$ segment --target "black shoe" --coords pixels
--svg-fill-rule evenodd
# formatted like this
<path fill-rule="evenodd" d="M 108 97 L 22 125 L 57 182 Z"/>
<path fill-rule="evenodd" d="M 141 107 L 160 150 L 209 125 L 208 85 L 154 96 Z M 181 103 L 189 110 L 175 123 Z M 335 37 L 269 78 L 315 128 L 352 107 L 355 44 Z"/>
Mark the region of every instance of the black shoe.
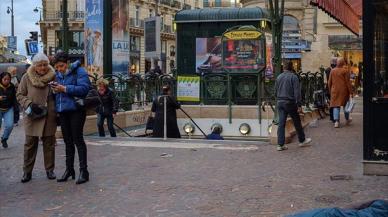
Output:
<path fill-rule="evenodd" d="M 51 180 L 56 179 L 56 176 L 54 172 L 52 171 L 46 171 L 47 178 Z"/>
<path fill-rule="evenodd" d="M 1 141 L 3 148 L 8 148 L 7 139 L 1 139 Z"/>
<path fill-rule="evenodd" d="M 32 173 L 25 173 L 24 172 L 23 177 L 21 180 L 22 183 L 25 183 L 30 181 L 32 177 Z"/>
<path fill-rule="evenodd" d="M 66 169 L 66 170 L 60 179 L 57 179 L 57 182 L 66 182 L 69 177 L 71 176 L 74 181 L 75 177 L 75 170 L 73 169 Z"/>
<path fill-rule="evenodd" d="M 76 184 L 82 184 L 89 181 L 89 174 L 87 170 L 88 169 L 80 169 L 80 174 L 78 180 L 77 179 Z"/>

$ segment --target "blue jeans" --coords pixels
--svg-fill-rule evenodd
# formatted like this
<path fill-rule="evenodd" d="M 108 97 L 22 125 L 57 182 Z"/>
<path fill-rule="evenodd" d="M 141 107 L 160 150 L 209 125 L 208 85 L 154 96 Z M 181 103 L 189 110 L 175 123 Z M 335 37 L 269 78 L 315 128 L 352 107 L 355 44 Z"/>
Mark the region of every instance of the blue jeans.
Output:
<path fill-rule="evenodd" d="M 278 138 L 278 145 L 283 146 L 285 143 L 285 127 L 288 114 L 292 118 L 294 126 L 296 130 L 300 144 L 301 143 L 305 141 L 305 136 L 304 132 L 298 112 L 298 108 L 296 104 L 292 102 L 282 101 L 278 101 L 277 104 L 278 113 L 279 117 L 279 121 L 277 134 Z"/>
<path fill-rule="evenodd" d="M 104 122 L 106 117 L 107 121 L 108 128 L 111 136 L 112 137 L 116 137 L 116 132 L 113 125 L 113 118 L 114 120 L 112 113 L 111 115 L 97 114 L 97 124 L 100 138 L 101 137 L 105 137 Z"/>
<path fill-rule="evenodd" d="M 3 136 L 0 138 L 7 140 L 9 137 L 12 131 L 14 123 L 14 108 L 10 107 L 7 111 L 0 111 L 0 129 L 1 127 L 3 118 L 4 120 L 4 129 Z"/>
<path fill-rule="evenodd" d="M 340 109 L 342 108 L 338 107 L 334 107 L 333 110 L 333 115 L 334 121 L 340 121 Z M 344 114 L 346 120 L 349 120 L 349 114 L 347 111 L 346 113 L 344 108 Z"/>

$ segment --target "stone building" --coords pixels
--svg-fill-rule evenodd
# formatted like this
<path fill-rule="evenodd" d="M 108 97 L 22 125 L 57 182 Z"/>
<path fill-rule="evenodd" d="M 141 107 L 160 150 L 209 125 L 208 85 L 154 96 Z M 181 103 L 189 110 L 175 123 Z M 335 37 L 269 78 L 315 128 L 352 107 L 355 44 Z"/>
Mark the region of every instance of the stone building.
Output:
<path fill-rule="evenodd" d="M 173 30 L 173 18 L 176 12 L 183 9 L 187 9 L 202 8 L 203 2 L 199 0 L 161 0 L 157 1 L 151 0 L 129 0 L 129 9 L 130 49 L 130 69 L 141 74 L 155 65 L 153 64 L 158 64 L 162 66 L 162 70 L 166 72 L 170 72 L 171 68 L 176 66 L 175 55 L 176 51 L 175 44 L 175 34 Z M 39 23 L 41 31 L 42 41 L 44 45 L 44 51 L 49 55 L 53 55 L 57 49 L 61 47 L 61 21 L 62 0 L 42 0 L 42 19 Z M 84 54 L 84 36 L 85 0 L 68 0 L 69 26 L 70 35 L 69 50 L 69 55 L 74 58 L 83 58 Z M 144 19 L 156 15 L 161 15 L 162 24 L 161 39 L 162 53 L 161 58 L 157 63 L 145 58 L 144 53 Z"/>
<path fill-rule="evenodd" d="M 131 68 L 138 72 L 142 73 L 154 67 L 155 63 L 161 65 L 161 71 L 170 72 L 171 68 L 176 67 L 175 58 L 176 50 L 173 20 L 176 12 L 183 9 L 189 9 L 202 8 L 202 1 L 196 0 L 159 0 L 159 4 L 156 4 L 154 0 L 130 0 L 130 16 L 130 60 Z M 150 59 L 146 59 L 144 53 L 144 43 L 145 39 L 144 34 L 144 19 L 157 15 L 155 14 L 159 14 L 161 18 L 161 25 L 162 29 L 161 34 L 161 59 L 158 63 L 154 62 Z"/>
<path fill-rule="evenodd" d="M 62 0 L 42 0 L 42 4 L 43 8 L 40 12 L 42 16 L 42 18 L 39 23 L 41 32 L 41 37 L 43 44 L 43 50 L 47 55 L 51 55 L 55 54 L 56 50 L 62 46 L 61 25 L 62 19 Z M 85 0 L 68 0 L 68 12 L 69 34 L 69 56 L 78 59 L 83 58 L 84 54 L 84 22 Z"/>
<path fill-rule="evenodd" d="M 354 63 L 362 61 L 361 40 L 335 20 L 320 10 L 310 4 L 310 0 L 285 0 L 285 14 L 290 20 L 295 19 L 298 24 L 292 25 L 288 25 L 293 32 L 291 36 L 295 36 L 294 39 L 300 35 L 300 42 L 295 46 L 296 50 L 292 54 L 294 55 L 283 55 L 292 59 L 297 69 L 305 71 L 317 71 L 320 66 L 328 67 L 330 59 L 335 56 L 342 56 L 346 57 Z M 240 0 L 243 7 L 256 7 L 269 8 L 269 0 Z M 283 43 L 283 51 L 288 50 L 287 43 Z M 295 25 L 300 30 L 298 34 L 295 28 Z M 286 33 L 286 39 L 290 35 Z M 285 28 L 287 28 L 286 21 L 285 23 Z M 289 24 L 293 24 L 292 20 Z M 285 39 L 283 34 L 283 42 Z"/>

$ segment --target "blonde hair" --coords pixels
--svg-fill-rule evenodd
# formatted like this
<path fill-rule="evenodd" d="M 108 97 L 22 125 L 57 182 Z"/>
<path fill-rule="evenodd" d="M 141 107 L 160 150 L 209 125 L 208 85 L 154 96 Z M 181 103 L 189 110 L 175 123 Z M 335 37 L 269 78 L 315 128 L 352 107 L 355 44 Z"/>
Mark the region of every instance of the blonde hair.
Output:
<path fill-rule="evenodd" d="M 102 85 L 101 84 L 105 86 L 106 87 L 110 86 L 109 85 L 109 81 L 106 79 L 102 78 L 98 80 L 97 80 L 96 84 L 98 85 Z"/>
<path fill-rule="evenodd" d="M 11 74 L 12 74 L 13 71 L 17 71 L 17 68 L 15 66 L 11 66 L 7 68 L 7 72 Z"/>

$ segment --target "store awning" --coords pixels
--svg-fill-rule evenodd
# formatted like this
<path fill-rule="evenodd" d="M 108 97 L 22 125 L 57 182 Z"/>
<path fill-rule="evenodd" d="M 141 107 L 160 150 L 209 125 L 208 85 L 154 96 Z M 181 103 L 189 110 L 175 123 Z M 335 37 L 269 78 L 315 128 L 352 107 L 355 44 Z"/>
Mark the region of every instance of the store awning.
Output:
<path fill-rule="evenodd" d="M 256 21 L 265 20 L 270 21 L 270 15 L 268 11 L 264 9 L 257 7 L 250 8 L 208 8 L 189 10 L 182 10 L 176 13 L 174 22 L 179 23 L 189 23 L 210 22 L 224 22 L 249 21 Z"/>
<path fill-rule="evenodd" d="M 359 22 L 362 15 L 362 0 L 310 0 L 310 4 L 318 7 L 327 13 L 347 28 L 351 31 L 358 36 L 360 31 L 359 26 L 360 26 Z"/>

